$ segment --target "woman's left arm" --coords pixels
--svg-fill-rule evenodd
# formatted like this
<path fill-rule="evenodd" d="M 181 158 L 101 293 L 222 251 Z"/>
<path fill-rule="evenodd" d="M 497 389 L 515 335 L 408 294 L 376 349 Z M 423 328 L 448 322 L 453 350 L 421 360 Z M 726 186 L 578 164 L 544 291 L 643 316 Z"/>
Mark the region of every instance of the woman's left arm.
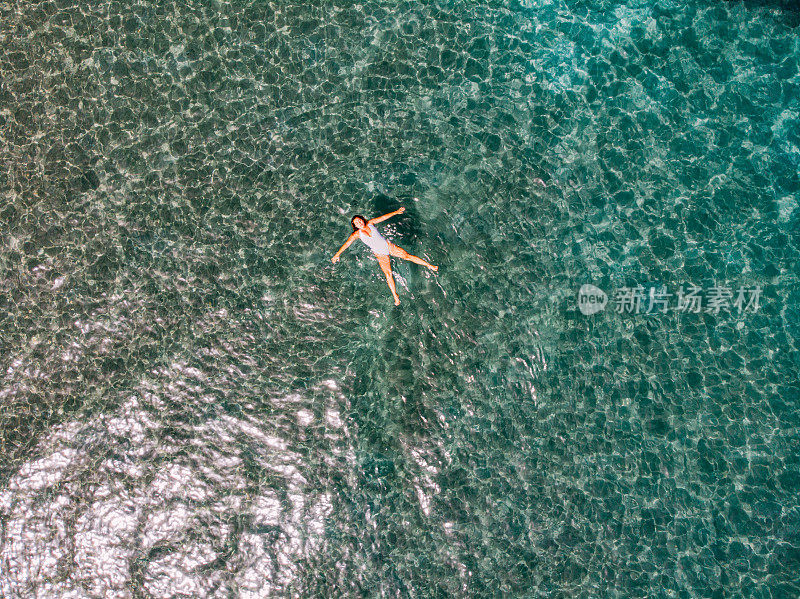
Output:
<path fill-rule="evenodd" d="M 405 212 L 405 208 L 401 206 L 401 208 L 395 211 L 386 214 L 382 216 L 371 219 L 366 224 L 374 224 L 382 222 L 396 215 L 401 214 Z"/>

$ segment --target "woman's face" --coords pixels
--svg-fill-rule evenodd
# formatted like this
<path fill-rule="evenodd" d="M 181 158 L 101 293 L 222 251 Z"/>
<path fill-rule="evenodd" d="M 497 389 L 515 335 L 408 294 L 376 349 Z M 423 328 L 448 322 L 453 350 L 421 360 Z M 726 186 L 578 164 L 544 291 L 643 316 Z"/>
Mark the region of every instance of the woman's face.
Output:
<path fill-rule="evenodd" d="M 364 220 L 360 218 L 355 218 L 353 222 L 353 223 L 356 227 L 360 229 L 365 228 L 366 224 Z"/>

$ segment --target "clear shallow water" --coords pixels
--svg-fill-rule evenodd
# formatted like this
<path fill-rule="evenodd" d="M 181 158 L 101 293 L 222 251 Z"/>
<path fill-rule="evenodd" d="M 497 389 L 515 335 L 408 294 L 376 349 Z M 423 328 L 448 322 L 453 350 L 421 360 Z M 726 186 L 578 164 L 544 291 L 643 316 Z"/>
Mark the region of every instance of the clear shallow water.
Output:
<path fill-rule="evenodd" d="M 65 2 L 0 6 L 0 217 L 2 238 L 0 594 L 10 597 L 446 596 L 793 597 L 800 594 L 800 436 L 798 432 L 798 125 L 800 102 L 798 14 L 773 5 L 709 2 L 361 3 L 191 3 L 183 6 L 113 3 L 87 8 Z M 762 286 L 760 309 L 741 314 L 618 314 L 611 308 L 589 317 L 577 312 L 576 291 L 585 282 L 601 287 L 709 285 Z M 348 235 L 351 213 L 379 214 L 403 205 L 409 211 L 384 228 L 395 242 L 441 266 L 438 275 L 396 262 L 402 306 L 395 308 L 377 267 L 363 247 L 353 246 L 334 269 L 328 259 Z"/>

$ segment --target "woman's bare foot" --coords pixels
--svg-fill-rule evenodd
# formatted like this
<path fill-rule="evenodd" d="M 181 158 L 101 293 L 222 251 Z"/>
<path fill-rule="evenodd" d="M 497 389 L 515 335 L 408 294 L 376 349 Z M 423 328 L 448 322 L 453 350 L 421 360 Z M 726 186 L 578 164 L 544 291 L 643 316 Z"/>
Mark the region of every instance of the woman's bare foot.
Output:
<path fill-rule="evenodd" d="M 394 300 L 395 305 L 399 305 L 400 303 L 400 301 L 398 297 L 395 297 Z"/>

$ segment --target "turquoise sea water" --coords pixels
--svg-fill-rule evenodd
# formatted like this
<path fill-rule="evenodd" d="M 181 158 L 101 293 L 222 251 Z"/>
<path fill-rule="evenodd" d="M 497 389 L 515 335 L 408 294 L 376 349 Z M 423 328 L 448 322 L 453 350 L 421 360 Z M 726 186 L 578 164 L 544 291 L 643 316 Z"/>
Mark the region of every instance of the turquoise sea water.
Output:
<path fill-rule="evenodd" d="M 800 210 L 800 15 L 789 3 L 706 1 L 342 2 L 0 2 L 0 597 L 800 597 L 800 313 Z M 347 237 L 352 213 L 376 216 L 403 206 L 408 212 L 381 227 L 394 242 L 440 266 L 438 273 L 394 260 L 402 304 L 395 308 L 378 266 L 361 243 L 352 246 L 334 268 L 329 259 Z M 731 289 L 726 311 L 677 310 L 677 293 L 695 284 L 709 303 L 713 287 Z M 605 310 L 587 316 L 578 309 L 578 289 L 592 283 L 609 297 Z M 758 307 L 734 307 L 738 288 L 762 290 Z M 641 285 L 646 298 L 626 311 L 621 293 Z M 650 288 L 673 294 L 665 312 L 649 299 Z"/>

